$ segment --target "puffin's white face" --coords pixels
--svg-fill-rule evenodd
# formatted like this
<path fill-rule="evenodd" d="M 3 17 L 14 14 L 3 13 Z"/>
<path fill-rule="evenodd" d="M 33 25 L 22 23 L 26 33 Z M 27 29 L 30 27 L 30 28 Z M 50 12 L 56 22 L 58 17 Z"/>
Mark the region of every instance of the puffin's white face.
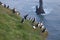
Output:
<path fill-rule="evenodd" d="M 4 6 L 3 2 L 1 5 Z"/>
<path fill-rule="evenodd" d="M 40 24 L 43 25 L 43 23 Z"/>
<path fill-rule="evenodd" d="M 38 27 L 42 26 L 40 25 L 42 24 L 38 24 Z"/>
<path fill-rule="evenodd" d="M 16 8 L 15 11 L 17 11 Z"/>
<path fill-rule="evenodd" d="M 33 29 L 36 29 L 35 25 L 34 27 L 33 25 Z"/>
<path fill-rule="evenodd" d="M 43 24 L 42 29 L 44 29 L 44 25 Z"/>

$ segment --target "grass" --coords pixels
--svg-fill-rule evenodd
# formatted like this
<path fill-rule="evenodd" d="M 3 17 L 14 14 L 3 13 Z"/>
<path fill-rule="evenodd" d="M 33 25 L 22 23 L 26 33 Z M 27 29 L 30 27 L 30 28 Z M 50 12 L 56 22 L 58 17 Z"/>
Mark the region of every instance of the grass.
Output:
<path fill-rule="evenodd" d="M 0 40 L 45 40 L 41 37 L 40 32 L 40 30 L 39 29 L 35 30 L 33 30 L 31 23 L 32 22 L 27 20 L 23 23 L 20 23 L 21 19 L 21 18 L 18 14 L 18 17 L 16 14 L 12 13 L 12 11 L 8 9 L 3 7 L 3 6 L 0 5 Z"/>

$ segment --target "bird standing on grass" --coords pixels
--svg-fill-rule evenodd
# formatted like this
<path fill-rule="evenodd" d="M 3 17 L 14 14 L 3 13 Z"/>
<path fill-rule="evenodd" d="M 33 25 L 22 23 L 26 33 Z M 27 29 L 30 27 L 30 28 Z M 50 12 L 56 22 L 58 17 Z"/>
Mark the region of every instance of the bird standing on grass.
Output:
<path fill-rule="evenodd" d="M 6 8 L 6 4 L 4 4 L 5 9 Z"/>
<path fill-rule="evenodd" d="M 43 34 L 46 30 L 46 29 L 45 27 L 42 31 Z"/>
<path fill-rule="evenodd" d="M 16 13 L 16 9 L 14 8 L 12 9 L 13 13 Z"/>
<path fill-rule="evenodd" d="M 26 19 L 28 15 L 28 14 L 24 16 L 24 19 Z"/>
<path fill-rule="evenodd" d="M 24 23 L 24 18 L 22 18 L 21 23 Z"/>
<path fill-rule="evenodd" d="M 35 17 L 32 21 L 33 24 L 35 21 Z"/>
<path fill-rule="evenodd" d="M 9 8 L 9 5 L 6 7 Z"/>

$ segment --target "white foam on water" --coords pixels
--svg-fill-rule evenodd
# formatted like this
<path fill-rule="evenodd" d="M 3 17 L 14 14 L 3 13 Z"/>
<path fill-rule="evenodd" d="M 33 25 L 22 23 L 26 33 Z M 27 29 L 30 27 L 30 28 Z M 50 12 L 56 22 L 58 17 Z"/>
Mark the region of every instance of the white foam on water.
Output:
<path fill-rule="evenodd" d="M 40 14 L 42 15 L 46 15 L 50 14 L 53 9 L 49 8 L 45 9 L 44 8 L 45 14 Z"/>
<path fill-rule="evenodd" d="M 33 9 L 31 10 L 35 12 L 36 11 L 36 7 L 34 6 L 30 7 Z"/>
<path fill-rule="evenodd" d="M 35 9 L 37 7 L 34 6 L 31 8 Z"/>

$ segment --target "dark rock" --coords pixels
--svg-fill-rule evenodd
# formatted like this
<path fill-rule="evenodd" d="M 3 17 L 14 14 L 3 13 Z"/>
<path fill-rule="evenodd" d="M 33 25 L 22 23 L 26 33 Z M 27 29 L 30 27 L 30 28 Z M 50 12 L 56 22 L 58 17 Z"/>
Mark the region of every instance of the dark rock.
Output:
<path fill-rule="evenodd" d="M 43 8 L 43 1 L 41 0 L 39 0 L 39 9 L 37 5 L 36 7 L 36 12 L 37 14 L 41 14 L 45 13 L 44 9 Z"/>

